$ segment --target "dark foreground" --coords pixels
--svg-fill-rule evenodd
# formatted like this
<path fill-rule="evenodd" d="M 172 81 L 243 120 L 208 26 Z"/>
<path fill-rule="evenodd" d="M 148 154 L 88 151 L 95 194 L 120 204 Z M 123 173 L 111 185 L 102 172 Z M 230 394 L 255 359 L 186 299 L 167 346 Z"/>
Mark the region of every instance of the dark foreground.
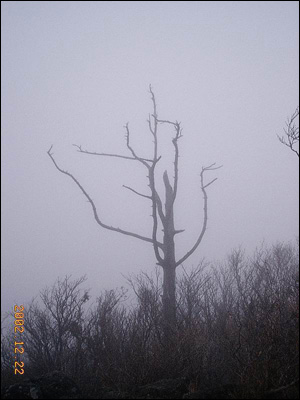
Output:
<path fill-rule="evenodd" d="M 75 381 L 58 371 L 55 371 L 34 379 L 25 379 L 19 383 L 3 388 L 1 398 L 6 399 L 228 399 L 251 398 L 251 393 L 246 393 L 247 389 L 241 385 L 233 385 L 228 384 L 213 388 L 204 388 L 194 387 L 192 382 L 188 382 L 185 378 L 173 379 L 165 379 L 146 385 L 134 388 L 129 392 L 116 391 L 111 388 L 102 388 L 97 396 L 91 397 L 87 394 L 77 385 Z M 299 380 L 283 387 L 268 391 L 255 398 L 268 399 L 299 399 Z"/>

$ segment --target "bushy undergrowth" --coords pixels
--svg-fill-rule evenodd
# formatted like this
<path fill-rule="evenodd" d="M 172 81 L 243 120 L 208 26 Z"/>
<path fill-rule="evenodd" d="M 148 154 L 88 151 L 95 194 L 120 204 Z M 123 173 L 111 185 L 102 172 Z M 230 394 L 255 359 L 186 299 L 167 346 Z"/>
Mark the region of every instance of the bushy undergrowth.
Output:
<path fill-rule="evenodd" d="M 135 301 L 130 305 L 128 298 L 129 292 L 124 290 L 112 290 L 103 292 L 89 308 L 89 294 L 81 288 L 85 278 L 73 281 L 70 277 L 57 280 L 53 287 L 42 290 L 40 303 L 36 301 L 27 306 L 25 316 L 25 328 L 22 339 L 26 346 L 25 360 L 27 376 L 34 376 L 58 369 L 73 377 L 88 395 L 93 396 L 104 386 L 119 390 L 130 391 L 136 386 L 150 383 L 165 378 L 186 377 L 190 383 L 190 391 L 213 388 L 221 384 L 234 383 L 244 388 L 244 398 L 259 398 L 260 394 L 290 384 L 298 379 L 299 373 L 299 262 L 297 246 L 279 244 L 269 249 L 262 248 L 249 258 L 240 250 L 234 251 L 223 264 L 211 266 L 203 262 L 192 270 L 178 268 L 177 289 L 177 327 L 171 343 L 166 344 L 163 339 L 160 270 L 150 276 L 144 273 L 128 281 L 135 295 Z M 4 385 L 15 381 L 13 373 L 13 340 L 10 333 L 2 338 L 2 380 Z"/>

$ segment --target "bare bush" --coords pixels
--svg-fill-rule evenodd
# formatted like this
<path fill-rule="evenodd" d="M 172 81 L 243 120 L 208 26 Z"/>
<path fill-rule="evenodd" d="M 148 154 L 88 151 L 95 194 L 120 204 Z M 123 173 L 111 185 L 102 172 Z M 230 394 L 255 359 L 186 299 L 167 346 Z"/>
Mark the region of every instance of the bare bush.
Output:
<path fill-rule="evenodd" d="M 282 136 L 278 136 L 279 141 L 283 144 L 288 147 L 299 157 L 299 121 L 297 125 L 296 123 L 297 118 L 299 120 L 299 107 L 297 107 L 297 108 L 290 118 L 287 120 L 286 124 L 286 128 L 284 128 L 284 129 L 285 134 Z"/>
<path fill-rule="evenodd" d="M 52 287 L 43 289 L 40 293 L 40 302 L 33 300 L 26 311 L 24 319 L 24 324 L 26 328 L 24 332 L 24 341 L 26 344 L 26 355 L 31 366 L 34 367 L 32 372 L 46 372 L 54 370 L 60 370 L 66 372 L 70 372 L 75 376 L 79 371 L 81 362 L 80 357 L 82 349 L 82 332 L 84 328 L 84 304 L 88 301 L 89 297 L 87 290 L 83 292 L 79 287 L 86 279 L 85 276 L 73 281 L 67 276 L 63 279 L 58 279 Z"/>
<path fill-rule="evenodd" d="M 225 262 L 214 266 L 204 262 L 194 269 L 185 268 L 177 278 L 177 328 L 173 337 L 172 352 L 163 339 L 163 313 L 161 277 L 159 270 L 153 275 L 142 274 L 127 279 L 135 295 L 135 301 L 128 306 L 128 291 L 122 289 L 102 292 L 92 307 L 86 309 L 85 305 L 89 297 L 88 292 L 79 288 L 86 278 L 72 281 L 67 277 L 41 292 L 41 304 L 34 300 L 27 308 L 24 340 L 26 344 L 27 370 L 33 374 L 58 369 L 67 373 L 81 384 L 87 394 L 97 397 L 103 386 L 131 392 L 134 388 L 165 378 L 186 378 L 190 383 L 191 390 L 211 390 L 222 385 L 234 384 L 241 388 L 238 398 L 260 398 L 278 393 L 284 398 L 296 398 L 298 392 L 285 394 L 286 389 L 294 388 L 299 372 L 299 260 L 297 246 L 279 244 L 267 249 L 262 247 L 250 258 L 240 249 L 232 252 Z M 2 342 L 2 371 L 7 371 L 11 362 L 9 348 L 11 339 L 7 335 Z"/>

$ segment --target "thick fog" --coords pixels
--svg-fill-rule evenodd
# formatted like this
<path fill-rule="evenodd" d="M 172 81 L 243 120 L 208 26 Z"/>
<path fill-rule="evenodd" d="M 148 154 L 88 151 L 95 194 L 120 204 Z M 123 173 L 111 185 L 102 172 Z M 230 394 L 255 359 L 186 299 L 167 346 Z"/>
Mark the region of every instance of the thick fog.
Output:
<path fill-rule="evenodd" d="M 286 122 L 298 105 L 299 68 L 298 55 L 299 37 L 298 2 L 43 2 L 9 1 L 2 4 L 2 311 L 11 310 L 14 305 L 26 303 L 44 287 L 51 284 L 59 277 L 72 274 L 76 279 L 86 273 L 92 294 L 126 284 L 124 275 L 153 271 L 156 261 L 151 244 L 101 228 L 94 219 L 91 206 L 72 180 L 58 171 L 47 154 L 51 144 L 55 159 L 60 167 L 74 174 L 95 202 L 104 223 L 151 237 L 151 208 L 148 200 L 123 187 L 127 185 L 140 192 L 148 194 L 146 171 L 141 164 L 130 160 L 81 154 L 71 145 L 76 144 L 90 151 L 130 155 L 126 145 L 124 125 L 129 122 L 131 146 L 143 157 L 152 157 L 153 145 L 147 119 L 153 111 L 149 89 L 150 83 L 155 93 L 159 118 L 181 122 L 183 136 L 179 141 L 179 176 L 175 226 L 186 231 L 176 236 L 176 253 L 178 258 L 191 248 L 198 236 L 203 223 L 203 197 L 200 186 L 201 167 L 215 162 L 223 167 L 206 175 L 207 181 L 218 178 L 208 189 L 208 229 L 198 249 L 185 263 L 186 267 L 196 265 L 204 256 L 208 261 L 221 260 L 234 248 L 241 246 L 250 253 L 263 242 L 267 244 L 294 241 L 298 234 L 298 160 L 296 155 L 278 141 Z M 174 132 L 170 126 L 162 126 L 158 134 L 161 171 L 170 167 L 174 150 L 171 142 Z"/>

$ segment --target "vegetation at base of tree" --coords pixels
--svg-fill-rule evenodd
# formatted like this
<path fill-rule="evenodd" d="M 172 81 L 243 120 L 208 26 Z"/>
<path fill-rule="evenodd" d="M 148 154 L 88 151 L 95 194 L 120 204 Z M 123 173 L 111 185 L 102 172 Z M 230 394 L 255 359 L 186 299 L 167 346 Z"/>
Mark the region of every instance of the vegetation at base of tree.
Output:
<path fill-rule="evenodd" d="M 179 268 L 177 279 L 176 306 L 176 331 L 169 344 L 163 340 L 162 290 L 160 269 L 151 275 L 144 273 L 128 279 L 130 289 L 119 289 L 103 291 L 96 299 L 91 299 L 88 291 L 83 289 L 85 277 L 75 280 L 70 277 L 58 279 L 53 286 L 41 290 L 40 296 L 27 305 L 24 320 L 25 331 L 22 335 L 25 349 L 25 378 L 31 378 L 57 370 L 71 377 L 89 398 L 95 398 L 103 388 L 131 393 L 138 387 L 164 379 L 186 378 L 191 393 L 200 390 L 211 391 L 220 385 L 233 384 L 243 388 L 239 398 L 260 398 L 262 393 L 274 393 L 281 388 L 296 382 L 299 376 L 299 261 L 297 245 L 278 244 L 268 248 L 262 247 L 249 257 L 240 249 L 232 252 L 225 261 L 216 266 L 203 261 L 195 268 Z M 12 327 L 2 336 L 2 356 L 1 360 L 2 386 L 17 382 L 13 370 L 14 360 Z"/>

